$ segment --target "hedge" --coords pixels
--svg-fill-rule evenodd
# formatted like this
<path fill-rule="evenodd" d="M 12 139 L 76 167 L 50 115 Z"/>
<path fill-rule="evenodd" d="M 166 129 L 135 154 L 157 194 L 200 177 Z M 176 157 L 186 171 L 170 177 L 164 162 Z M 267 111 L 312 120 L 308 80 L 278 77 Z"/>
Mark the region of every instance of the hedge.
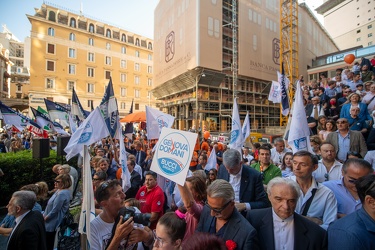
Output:
<path fill-rule="evenodd" d="M 62 161 L 61 156 L 58 157 L 55 151 L 51 150 L 49 158 L 43 158 L 40 162 L 40 159 L 34 159 L 32 156 L 32 151 L 26 150 L 15 153 L 0 153 L 0 168 L 4 171 L 4 176 L 0 177 L 0 207 L 7 205 L 13 193 L 21 188 L 22 186 L 40 181 L 46 181 L 51 190 L 53 187 L 53 181 L 56 176 L 56 174 L 52 172 L 52 167 L 56 164 L 61 163 L 65 164 L 65 156 Z M 67 164 L 76 166 L 76 158 L 71 162 L 70 160 Z M 40 163 L 42 163 L 42 173 L 41 170 Z"/>

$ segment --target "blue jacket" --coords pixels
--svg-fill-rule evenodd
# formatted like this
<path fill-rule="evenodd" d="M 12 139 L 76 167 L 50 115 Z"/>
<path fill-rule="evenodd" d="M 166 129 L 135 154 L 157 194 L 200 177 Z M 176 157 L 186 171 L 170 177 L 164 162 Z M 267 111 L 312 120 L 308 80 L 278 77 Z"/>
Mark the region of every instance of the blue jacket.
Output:
<path fill-rule="evenodd" d="M 375 249 L 375 220 L 369 216 L 370 215 L 362 208 L 355 212 L 344 217 L 334 222 L 328 229 L 328 249 L 357 249 L 366 250 Z"/>
<path fill-rule="evenodd" d="M 64 190 L 57 191 L 49 200 L 45 210 L 43 216 L 48 218 L 45 221 L 46 232 L 54 232 L 59 226 L 62 220 L 69 208 L 70 201 L 70 197 L 71 193 L 70 193 L 69 189 L 62 189 Z"/>

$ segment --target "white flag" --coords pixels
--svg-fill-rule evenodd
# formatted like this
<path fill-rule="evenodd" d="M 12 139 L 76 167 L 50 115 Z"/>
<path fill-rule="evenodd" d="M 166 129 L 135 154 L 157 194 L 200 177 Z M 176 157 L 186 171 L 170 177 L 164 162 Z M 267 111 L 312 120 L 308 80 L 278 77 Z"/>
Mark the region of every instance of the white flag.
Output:
<path fill-rule="evenodd" d="M 91 241 L 91 237 L 90 222 L 95 218 L 95 214 L 94 195 L 92 185 L 92 180 L 90 162 L 90 157 L 87 146 L 84 146 L 83 159 L 83 171 L 82 182 L 83 180 L 82 186 L 83 198 L 80 218 L 78 231 L 82 234 L 87 234 L 87 243 L 88 249 L 90 249 Z"/>
<path fill-rule="evenodd" d="M 212 169 L 216 169 L 217 164 L 217 160 L 216 155 L 215 148 L 213 148 L 207 161 L 207 163 L 205 167 L 205 171 L 208 171 Z"/>
<path fill-rule="evenodd" d="M 164 113 L 156 109 L 151 108 L 147 106 L 146 107 L 146 120 L 147 138 L 148 140 L 153 139 L 158 139 L 160 135 L 161 131 L 163 127 L 170 128 L 171 128 L 175 119 L 175 117 L 171 115 L 167 114 Z"/>
<path fill-rule="evenodd" d="M 295 98 L 295 102 L 293 106 L 290 129 L 289 130 L 288 143 L 292 148 L 293 154 L 301 150 L 304 150 L 312 152 L 310 141 L 309 136 L 310 138 L 310 132 L 307 121 L 306 114 L 303 103 L 303 98 L 302 91 L 300 87 L 299 81 L 297 84 Z"/>
<path fill-rule="evenodd" d="M 269 95 L 268 100 L 273 102 L 274 103 L 281 103 L 281 87 L 279 82 L 273 81 L 271 86 Z"/>
<path fill-rule="evenodd" d="M 74 134 L 73 134 L 64 150 L 67 154 L 65 159 L 68 160 L 76 155 L 82 151 L 84 145 L 90 145 L 108 136 L 109 132 L 102 116 L 98 107 L 94 111 L 90 113 L 90 114 L 78 128 Z"/>
<path fill-rule="evenodd" d="M 130 178 L 131 178 L 127 165 L 127 157 L 125 147 L 124 140 L 122 132 L 122 127 L 119 121 L 118 122 L 117 127 L 117 131 L 115 135 L 115 138 L 119 140 L 120 148 L 119 159 L 122 170 L 121 178 L 122 180 L 122 187 L 124 192 L 125 192 L 131 187 Z"/>
<path fill-rule="evenodd" d="M 237 102 L 237 98 L 234 99 L 232 114 L 232 121 L 231 138 L 229 146 L 231 149 L 235 149 L 238 150 L 242 155 L 242 153 L 241 149 L 243 144 L 243 140 L 242 129 L 240 119 Z"/>
<path fill-rule="evenodd" d="M 250 120 L 249 113 L 247 112 L 242 128 L 243 143 L 242 143 L 243 145 L 250 134 Z"/>

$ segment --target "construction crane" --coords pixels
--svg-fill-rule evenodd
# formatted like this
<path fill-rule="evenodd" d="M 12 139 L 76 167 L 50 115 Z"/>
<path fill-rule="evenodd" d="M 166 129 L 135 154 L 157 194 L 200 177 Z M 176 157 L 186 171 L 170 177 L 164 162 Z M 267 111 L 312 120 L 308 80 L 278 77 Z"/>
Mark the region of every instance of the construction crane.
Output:
<path fill-rule="evenodd" d="M 290 107 L 292 106 L 295 90 L 293 85 L 299 77 L 298 61 L 299 51 L 298 41 L 299 43 L 298 26 L 298 0 L 280 0 L 280 73 L 281 71 L 282 64 L 284 64 L 285 76 L 288 77 L 290 82 L 289 87 L 289 97 Z M 280 114 L 280 126 L 286 126 L 288 122 L 288 116 L 283 116 L 281 111 Z"/>

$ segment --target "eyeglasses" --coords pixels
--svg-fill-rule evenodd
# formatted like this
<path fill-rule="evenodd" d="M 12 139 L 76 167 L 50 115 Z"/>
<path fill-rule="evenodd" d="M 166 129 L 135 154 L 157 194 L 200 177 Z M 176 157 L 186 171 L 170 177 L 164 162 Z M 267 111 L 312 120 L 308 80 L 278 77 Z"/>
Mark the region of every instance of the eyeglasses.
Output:
<path fill-rule="evenodd" d="M 217 214 L 217 215 L 222 213 L 232 201 L 233 200 L 229 200 L 223 207 L 219 209 L 213 208 L 209 205 L 207 201 L 205 203 L 206 206 L 216 214 Z"/>
<path fill-rule="evenodd" d="M 325 181 L 328 181 L 329 179 L 329 174 L 327 173 L 323 176 L 325 177 Z"/>
<path fill-rule="evenodd" d="M 367 195 L 367 192 L 371 191 L 373 187 L 374 189 L 375 185 L 375 181 L 374 181 L 365 192 L 365 195 Z"/>
<path fill-rule="evenodd" d="M 153 232 L 154 244 L 155 244 L 157 243 L 159 248 L 163 247 L 163 244 L 166 243 L 168 242 L 166 242 L 162 239 L 156 235 L 156 231 L 155 229 L 151 232 Z"/>
<path fill-rule="evenodd" d="M 359 156 L 360 154 L 358 152 L 354 151 L 348 151 L 347 155 Z"/>
<path fill-rule="evenodd" d="M 348 179 L 348 182 L 352 184 L 355 184 L 357 180 L 358 179 Z"/>

